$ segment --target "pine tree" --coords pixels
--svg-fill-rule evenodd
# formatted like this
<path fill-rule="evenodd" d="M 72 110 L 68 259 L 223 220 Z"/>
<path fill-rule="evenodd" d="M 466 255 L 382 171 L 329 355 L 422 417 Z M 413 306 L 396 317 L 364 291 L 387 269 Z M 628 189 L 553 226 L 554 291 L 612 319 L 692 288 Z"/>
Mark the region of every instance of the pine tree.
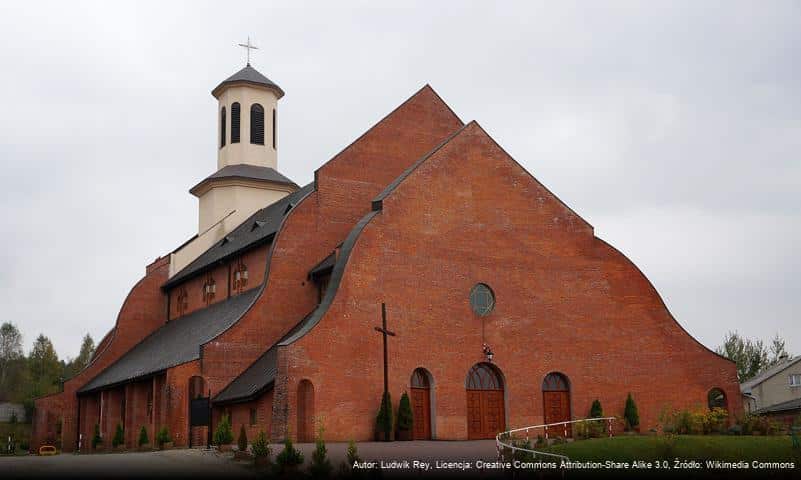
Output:
<path fill-rule="evenodd" d="M 410 401 L 408 394 L 404 392 L 400 400 L 397 419 L 397 426 L 399 431 L 411 432 L 413 427 L 413 414 Z"/>
<path fill-rule="evenodd" d="M 92 447 L 93 449 L 97 449 L 98 445 L 102 443 L 102 437 L 101 437 L 99 424 L 95 424 L 94 429 L 94 434 L 92 440 Z"/>
<path fill-rule="evenodd" d="M 639 419 L 638 410 L 630 392 L 629 393 L 626 400 L 624 412 L 624 417 L 626 424 L 627 428 L 636 428 L 639 424 Z"/>
<path fill-rule="evenodd" d="M 112 440 L 112 446 L 115 448 L 119 446 L 124 444 L 124 431 L 122 425 L 118 422 L 116 429 L 115 434 Z"/>
<path fill-rule="evenodd" d="M 144 445 L 149 444 L 149 439 L 146 427 L 143 425 L 140 430 L 139 441 L 138 439 L 138 444 L 141 448 Z"/>
<path fill-rule="evenodd" d="M 241 452 L 245 452 L 247 449 L 248 441 L 246 431 L 244 424 L 241 425 L 241 426 L 237 443 L 238 449 Z"/>
<path fill-rule="evenodd" d="M 380 440 L 390 441 L 391 439 L 393 428 L 393 416 L 391 398 L 389 392 L 385 392 L 383 396 L 380 408 L 376 420 L 376 429 L 381 435 Z"/>
<path fill-rule="evenodd" d="M 327 456 L 327 449 L 323 437 L 323 429 L 321 428 L 315 443 L 317 444 L 314 452 L 312 455 L 312 461 L 310 467 L 310 472 L 313 478 L 328 478 L 332 471 L 332 465 Z"/>
<path fill-rule="evenodd" d="M 603 417 L 603 412 L 601 404 L 599 400 L 600 399 L 595 399 L 592 404 L 590 409 L 589 416 L 591 418 L 598 418 Z"/>

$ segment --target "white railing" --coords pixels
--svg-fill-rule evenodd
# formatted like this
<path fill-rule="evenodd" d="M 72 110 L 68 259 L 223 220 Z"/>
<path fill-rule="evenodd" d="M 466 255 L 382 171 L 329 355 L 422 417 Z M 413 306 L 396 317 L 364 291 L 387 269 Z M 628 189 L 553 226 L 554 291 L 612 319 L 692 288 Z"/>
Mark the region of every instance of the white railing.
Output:
<path fill-rule="evenodd" d="M 599 417 L 595 418 L 591 418 L 531 426 L 511 430 L 499 433 L 496 437 L 496 447 L 499 459 L 502 457 L 502 450 L 505 448 L 510 449 L 513 456 L 515 451 L 522 451 L 531 453 L 535 456 L 543 456 L 554 457 L 563 460 L 570 460 L 567 456 L 546 452 L 539 451 L 514 445 L 512 441 L 512 436 L 518 433 L 525 432 L 525 440 L 529 443 L 532 430 L 536 434 L 537 430 L 542 430 L 544 434 L 543 438 L 547 441 L 550 435 L 558 435 L 562 433 L 564 438 L 568 438 L 568 426 L 574 424 L 585 422 L 592 422 L 607 421 L 607 435 L 612 438 L 612 423 L 617 417 Z M 510 443 L 504 443 L 507 438 Z"/>

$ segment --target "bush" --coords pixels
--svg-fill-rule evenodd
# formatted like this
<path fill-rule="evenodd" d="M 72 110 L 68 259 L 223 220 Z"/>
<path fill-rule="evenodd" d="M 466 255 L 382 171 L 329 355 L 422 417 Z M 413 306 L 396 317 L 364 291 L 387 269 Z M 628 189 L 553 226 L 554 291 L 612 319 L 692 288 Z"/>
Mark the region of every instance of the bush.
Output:
<path fill-rule="evenodd" d="M 407 431 L 411 431 L 413 427 L 413 414 L 409 397 L 405 391 L 400 400 L 397 419 L 397 424 L 398 430 Z"/>
<path fill-rule="evenodd" d="M 94 434 L 92 440 L 92 447 L 93 449 L 97 449 L 98 445 L 103 443 L 101 442 L 103 442 L 100 432 L 99 424 L 95 424 L 94 430 Z"/>
<path fill-rule="evenodd" d="M 149 439 L 146 427 L 143 425 L 140 430 L 138 444 L 140 447 L 149 443 Z"/>
<path fill-rule="evenodd" d="M 314 452 L 312 455 L 312 461 L 310 467 L 310 472 L 313 478 L 327 478 L 330 476 L 332 469 L 331 463 L 327 456 L 327 449 L 323 437 L 323 429 L 321 428 L 315 443 L 317 444 Z"/>
<path fill-rule="evenodd" d="M 253 443 L 252 448 L 252 452 L 254 456 L 260 458 L 265 457 L 269 457 L 271 453 L 271 450 L 266 439 L 265 431 L 260 431 L 257 436 Z"/>
<path fill-rule="evenodd" d="M 287 437 L 284 443 L 284 449 L 276 458 L 276 462 L 281 472 L 283 472 L 288 468 L 294 467 L 302 464 L 304 460 L 302 453 L 297 450 L 292 443 L 291 439 Z"/>
<path fill-rule="evenodd" d="M 118 422 L 116 429 L 115 434 L 112 440 L 112 446 L 115 448 L 125 443 L 124 436 L 124 431 L 122 425 Z"/>
<path fill-rule="evenodd" d="M 237 443 L 238 449 L 239 451 L 244 452 L 247 450 L 248 441 L 245 426 L 242 424 L 241 426 Z"/>
<path fill-rule="evenodd" d="M 227 415 L 223 415 L 215 430 L 213 438 L 215 445 L 219 446 L 226 445 L 230 445 L 234 439 L 231 426 L 230 421 Z"/>
<path fill-rule="evenodd" d="M 601 404 L 599 400 L 600 399 L 595 399 L 592 404 L 590 409 L 589 416 L 591 418 L 598 418 L 603 417 L 603 412 Z"/>
<path fill-rule="evenodd" d="M 385 392 L 382 397 L 382 400 L 380 408 L 376 418 L 376 431 L 381 435 L 380 440 L 391 440 L 393 428 L 393 416 L 391 398 L 389 392 Z"/>
<path fill-rule="evenodd" d="M 157 442 L 159 447 L 163 448 L 164 444 L 171 442 L 171 438 L 167 426 L 163 426 L 159 431 L 156 437 Z"/>
<path fill-rule="evenodd" d="M 639 426 L 639 416 L 637 407 L 634 401 L 630 392 L 629 391 L 626 401 L 624 411 L 624 415 L 626 430 L 634 429 Z"/>
<path fill-rule="evenodd" d="M 354 440 L 350 440 L 346 454 L 347 460 L 351 468 L 355 462 L 361 462 L 360 456 L 359 458 L 356 444 Z"/>

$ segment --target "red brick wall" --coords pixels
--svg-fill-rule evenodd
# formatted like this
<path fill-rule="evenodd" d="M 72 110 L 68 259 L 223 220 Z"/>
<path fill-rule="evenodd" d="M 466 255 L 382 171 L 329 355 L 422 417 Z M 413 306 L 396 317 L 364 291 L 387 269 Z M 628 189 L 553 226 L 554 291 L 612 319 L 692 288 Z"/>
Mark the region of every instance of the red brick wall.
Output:
<path fill-rule="evenodd" d="M 71 379 L 65 382 L 64 390 L 59 401 L 40 399 L 36 401 L 36 418 L 54 413 L 58 416 L 63 416 L 62 438 L 64 451 L 74 451 L 77 439 L 77 419 L 78 407 L 76 391 L 154 330 L 163 324 L 166 316 L 166 299 L 159 287 L 167 280 L 169 257 L 162 257 L 146 267 L 146 274 L 132 289 L 125 300 L 118 315 L 114 331 L 110 334 L 111 338 L 107 341 L 105 349 L 97 353 L 88 367 Z M 81 424 L 85 427 L 83 431 L 85 438 L 91 438 L 94 422 L 87 427 L 91 430 L 86 430 L 85 416 L 82 412 Z M 37 449 L 44 439 L 35 434 L 31 444 Z M 58 412 L 53 412 L 52 408 L 59 408 Z"/>
<path fill-rule="evenodd" d="M 586 417 L 593 399 L 600 398 L 606 414 L 622 415 L 627 392 L 631 392 L 639 408 L 643 430 L 655 425 L 661 408 L 705 406 L 707 392 L 715 386 L 724 389 L 734 414 L 742 411 L 734 364 L 708 350 L 688 335 L 675 321 L 646 277 L 624 256 L 594 236 L 591 228 L 500 149 L 475 123 L 471 125 L 414 171 L 384 202 L 384 209 L 363 231 L 349 259 L 344 277 L 329 311 L 311 332 L 279 353 L 279 369 L 288 382 L 275 393 L 287 396 L 288 415 L 285 421 L 274 415 L 273 432 L 297 424 L 294 408 L 298 382 L 309 378 L 315 389 L 315 417 L 322 417 L 330 440 L 371 439 L 382 388 L 382 341 L 372 327 L 380 323 L 380 302 L 387 302 L 389 328 L 398 333 L 390 342 L 390 387 L 395 406 L 416 367 L 425 367 L 433 376 L 436 439 L 465 439 L 467 435 L 465 377 L 472 364 L 483 361 L 482 342 L 490 343 L 506 384 L 506 415 L 509 428 L 543 423 L 541 381 L 552 370 L 565 374 L 571 382 L 571 408 L 574 418 Z M 498 305 L 484 320 L 473 313 L 468 302 L 470 288 L 481 281 L 493 287 Z"/>
<path fill-rule="evenodd" d="M 245 426 L 248 443 L 252 444 L 259 432 L 264 432 L 269 442 L 271 431 L 271 424 L 273 397 L 272 390 L 256 400 L 250 402 L 234 404 L 221 407 L 216 407 L 214 416 L 216 425 L 223 413 L 230 411 L 232 428 L 234 435 L 234 445 L 238 442 L 241 425 Z M 256 425 L 250 425 L 250 410 L 256 408 Z"/>
<path fill-rule="evenodd" d="M 196 360 L 168 369 L 166 376 L 166 424 L 176 447 L 185 447 L 189 445 L 188 439 L 189 431 L 189 378 L 200 374 L 200 361 Z M 204 381 L 204 389 L 207 387 Z"/>
<path fill-rule="evenodd" d="M 390 182 L 420 157 L 461 126 L 461 122 L 430 87 L 425 87 L 319 169 L 317 173 L 317 189 L 288 214 L 283 227 L 276 237 L 269 261 L 269 276 L 265 290 L 251 310 L 232 328 L 203 347 L 203 370 L 215 393 L 226 385 L 316 306 L 318 299 L 317 287 L 306 279 L 309 270 L 330 253 L 344 238 L 355 222 L 370 209 L 370 201 Z"/>

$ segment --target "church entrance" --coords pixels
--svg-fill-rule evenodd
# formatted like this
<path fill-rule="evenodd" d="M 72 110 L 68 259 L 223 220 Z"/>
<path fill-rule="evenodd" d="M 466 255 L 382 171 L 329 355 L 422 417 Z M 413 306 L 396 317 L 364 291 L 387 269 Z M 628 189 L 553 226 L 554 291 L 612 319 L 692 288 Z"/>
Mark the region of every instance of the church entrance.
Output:
<path fill-rule="evenodd" d="M 314 429 L 314 388 L 312 384 L 309 380 L 304 379 L 299 383 L 297 399 L 297 421 L 298 425 L 297 434 L 297 441 L 300 443 L 306 443 L 313 442 L 315 434 Z"/>
<path fill-rule="evenodd" d="M 500 374 L 494 366 L 488 363 L 478 363 L 471 368 L 466 378 L 467 408 L 468 432 L 468 439 L 490 439 L 505 429 L 504 388 Z"/>
<path fill-rule="evenodd" d="M 568 421 L 571 421 L 569 384 L 567 377 L 559 373 L 550 373 L 545 378 L 542 385 L 543 397 L 544 419 L 544 423 L 549 424 Z M 561 426 L 555 429 L 560 436 L 567 432 L 567 437 L 572 436 L 572 429 L 568 424 L 566 430 Z"/>
<path fill-rule="evenodd" d="M 411 400 L 413 416 L 413 440 L 430 440 L 432 436 L 431 433 L 431 402 L 430 398 L 431 392 L 428 372 L 421 368 L 417 368 L 413 373 L 411 380 Z"/>

